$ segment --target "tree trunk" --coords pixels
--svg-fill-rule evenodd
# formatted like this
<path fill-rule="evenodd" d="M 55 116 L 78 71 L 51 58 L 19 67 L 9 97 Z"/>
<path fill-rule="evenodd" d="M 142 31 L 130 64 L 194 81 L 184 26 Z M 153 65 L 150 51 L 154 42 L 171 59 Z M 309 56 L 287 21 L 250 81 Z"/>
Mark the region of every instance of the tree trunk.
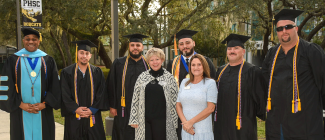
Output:
<path fill-rule="evenodd" d="M 64 45 L 62 46 L 64 46 L 67 58 L 67 62 L 69 66 L 70 65 L 72 64 L 72 59 L 69 46 L 68 44 L 68 40 L 66 32 L 63 30 L 62 33 L 62 39 L 61 37 L 62 40 Z"/>
<path fill-rule="evenodd" d="M 325 25 L 325 20 L 324 20 L 321 22 L 311 31 L 306 39 L 308 41 L 310 41 L 315 34 L 317 34 L 318 31 L 322 29 Z"/>
<path fill-rule="evenodd" d="M 325 37 L 320 45 L 324 50 L 325 48 Z"/>
<path fill-rule="evenodd" d="M 96 40 L 91 40 L 93 43 L 98 44 L 100 43 L 100 46 L 98 46 L 99 51 L 98 54 L 103 61 L 105 65 L 106 68 L 110 68 L 112 64 L 112 61 L 107 54 L 107 53 L 104 47 L 102 41 L 101 43 L 99 39 L 94 39 Z"/>
<path fill-rule="evenodd" d="M 123 41 L 125 42 L 121 42 L 121 47 L 119 51 L 119 57 L 123 57 L 128 50 L 128 45 L 129 45 L 128 41 Z"/>
<path fill-rule="evenodd" d="M 63 63 L 64 67 L 68 66 L 66 65 L 66 61 L 64 55 L 64 54 L 57 39 L 53 33 L 51 29 L 50 32 L 50 33 L 55 42 L 56 46 L 58 49 L 60 53 Z"/>
<path fill-rule="evenodd" d="M 270 35 L 270 29 L 268 28 L 267 27 L 266 32 L 264 35 L 263 40 L 263 46 L 262 57 L 264 60 L 266 53 L 267 55 L 268 50 L 269 38 L 268 38 Z"/>

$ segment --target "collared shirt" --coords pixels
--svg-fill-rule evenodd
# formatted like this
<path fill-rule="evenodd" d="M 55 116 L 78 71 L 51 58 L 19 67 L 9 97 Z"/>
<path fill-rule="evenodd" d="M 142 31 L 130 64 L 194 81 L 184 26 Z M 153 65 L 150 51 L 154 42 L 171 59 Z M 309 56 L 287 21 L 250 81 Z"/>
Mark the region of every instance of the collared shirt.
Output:
<path fill-rule="evenodd" d="M 86 74 L 82 72 L 79 66 L 78 67 L 78 68 L 83 75 L 83 79 L 85 75 Z"/>
<path fill-rule="evenodd" d="M 187 58 L 189 62 L 191 58 L 194 54 L 194 53 L 188 58 L 183 55 L 182 56 L 186 62 L 186 60 Z"/>

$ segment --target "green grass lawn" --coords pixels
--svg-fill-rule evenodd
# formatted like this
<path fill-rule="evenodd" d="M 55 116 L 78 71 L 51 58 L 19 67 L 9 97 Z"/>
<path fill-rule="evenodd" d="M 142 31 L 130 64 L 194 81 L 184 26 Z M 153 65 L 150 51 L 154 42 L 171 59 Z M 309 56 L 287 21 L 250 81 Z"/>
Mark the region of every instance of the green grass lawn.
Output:
<path fill-rule="evenodd" d="M 257 131 L 258 135 L 258 139 L 265 139 L 265 122 L 259 119 L 257 119 L 257 124 L 258 126 Z M 64 118 L 62 117 L 61 116 L 60 110 L 54 110 L 54 113 L 55 121 L 63 125 L 64 123 Z M 104 129 L 105 127 L 105 118 L 109 115 L 109 111 L 103 111 L 102 113 L 102 117 L 104 124 Z M 111 140 L 111 138 L 112 137 L 108 136 L 107 135 L 106 140 Z"/>
<path fill-rule="evenodd" d="M 265 121 L 263 121 L 258 118 L 257 119 L 257 129 L 258 139 L 262 139 L 260 140 L 265 139 Z"/>

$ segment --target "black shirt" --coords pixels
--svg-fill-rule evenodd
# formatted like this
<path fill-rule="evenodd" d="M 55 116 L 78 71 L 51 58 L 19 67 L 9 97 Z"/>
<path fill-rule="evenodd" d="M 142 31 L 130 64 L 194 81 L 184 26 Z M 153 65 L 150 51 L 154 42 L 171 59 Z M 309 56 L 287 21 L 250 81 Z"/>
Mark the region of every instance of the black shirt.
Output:
<path fill-rule="evenodd" d="M 162 118 L 166 118 L 166 101 L 163 89 L 163 87 L 157 83 L 159 82 L 155 79 L 150 82 L 147 85 L 145 89 L 145 115 L 146 119 L 151 119 L 156 118 L 154 119 Z M 152 76 L 156 78 L 162 75 L 163 75 L 164 72 L 162 68 L 161 67 L 158 71 L 150 70 L 149 72 Z"/>

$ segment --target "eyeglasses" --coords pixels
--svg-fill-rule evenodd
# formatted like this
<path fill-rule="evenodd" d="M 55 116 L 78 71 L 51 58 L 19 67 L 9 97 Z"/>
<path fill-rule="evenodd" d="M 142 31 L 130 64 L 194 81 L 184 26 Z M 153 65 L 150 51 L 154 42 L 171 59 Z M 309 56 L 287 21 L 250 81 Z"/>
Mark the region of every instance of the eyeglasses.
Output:
<path fill-rule="evenodd" d="M 293 25 L 284 25 L 286 26 L 281 26 L 276 28 L 277 32 L 283 31 L 284 28 L 287 30 L 291 29 L 297 26 Z"/>

